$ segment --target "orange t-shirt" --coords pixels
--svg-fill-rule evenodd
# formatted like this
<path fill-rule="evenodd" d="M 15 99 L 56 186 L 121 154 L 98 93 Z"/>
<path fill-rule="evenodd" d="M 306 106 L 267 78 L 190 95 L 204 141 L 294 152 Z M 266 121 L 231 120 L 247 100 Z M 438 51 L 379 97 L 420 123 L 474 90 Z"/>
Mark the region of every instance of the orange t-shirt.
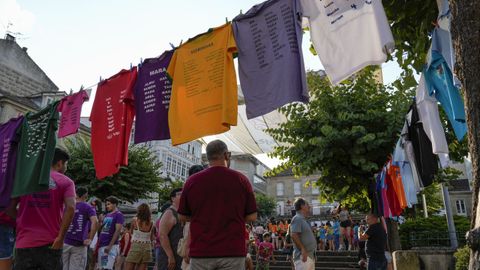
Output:
<path fill-rule="evenodd" d="M 387 172 L 390 176 L 392 180 L 393 184 L 393 188 L 395 191 L 396 196 L 398 199 L 401 208 L 404 209 L 407 207 L 407 202 L 405 193 L 403 185 L 399 167 L 394 165 L 390 163 L 389 165 L 388 172 Z"/>
<path fill-rule="evenodd" d="M 172 80 L 172 91 L 169 112 L 169 124 L 171 137 L 173 145 L 185 143 L 207 135 L 219 134 L 227 131 L 233 126 L 237 124 L 237 115 L 238 99 L 236 75 L 233 60 L 233 55 L 237 50 L 230 22 L 206 33 L 199 35 L 176 49 L 167 71 Z"/>

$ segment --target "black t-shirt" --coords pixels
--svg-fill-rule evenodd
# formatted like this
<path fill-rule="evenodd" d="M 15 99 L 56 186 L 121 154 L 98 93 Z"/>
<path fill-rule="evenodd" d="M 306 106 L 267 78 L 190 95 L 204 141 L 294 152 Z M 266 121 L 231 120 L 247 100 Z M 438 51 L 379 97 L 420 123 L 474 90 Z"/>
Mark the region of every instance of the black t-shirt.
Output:
<path fill-rule="evenodd" d="M 370 225 L 366 232 L 365 232 L 369 237 L 366 242 L 366 250 L 367 257 L 376 260 L 385 260 L 385 249 L 387 238 L 386 232 L 385 231 L 381 224 L 377 223 L 377 224 Z"/>

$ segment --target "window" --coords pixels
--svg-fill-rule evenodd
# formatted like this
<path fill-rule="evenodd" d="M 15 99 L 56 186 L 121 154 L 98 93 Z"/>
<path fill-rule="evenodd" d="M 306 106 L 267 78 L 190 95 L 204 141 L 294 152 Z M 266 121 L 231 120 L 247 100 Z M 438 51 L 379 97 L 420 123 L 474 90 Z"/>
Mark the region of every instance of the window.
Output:
<path fill-rule="evenodd" d="M 278 203 L 277 201 L 277 214 L 282 216 L 285 215 L 285 203 L 283 201 L 279 201 Z"/>
<path fill-rule="evenodd" d="M 277 183 L 276 187 L 277 189 L 277 196 L 283 196 L 284 194 L 284 184 L 282 183 Z"/>
<path fill-rule="evenodd" d="M 319 188 L 316 186 L 312 186 L 312 194 L 314 195 L 318 195 L 319 193 Z"/>
<path fill-rule="evenodd" d="M 301 183 L 299 182 L 294 182 L 294 195 L 301 195 Z"/>
<path fill-rule="evenodd" d="M 171 172 L 175 174 L 176 174 L 177 170 L 177 160 L 173 159 L 172 164 L 172 168 Z"/>
<path fill-rule="evenodd" d="M 461 215 L 465 215 L 466 213 L 466 209 L 464 200 L 456 200 L 456 202 L 457 214 Z"/>

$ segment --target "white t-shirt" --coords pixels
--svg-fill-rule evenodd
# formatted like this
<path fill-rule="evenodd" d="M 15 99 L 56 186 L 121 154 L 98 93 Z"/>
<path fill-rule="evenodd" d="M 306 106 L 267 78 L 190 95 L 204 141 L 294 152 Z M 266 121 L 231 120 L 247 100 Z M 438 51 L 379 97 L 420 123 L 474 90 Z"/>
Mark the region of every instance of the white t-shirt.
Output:
<path fill-rule="evenodd" d="M 416 92 L 416 100 L 417 108 L 420 120 L 422 122 L 424 131 L 432 143 L 432 147 L 433 153 L 438 155 L 441 162 L 442 167 L 446 167 L 448 164 L 448 155 L 449 151 L 448 146 L 446 139 L 444 130 L 440 120 L 437 101 L 436 98 L 428 95 L 425 85 L 425 80 L 422 73 Z"/>
<path fill-rule="evenodd" d="M 390 28 L 382 5 L 381 0 L 300 0 L 304 17 L 308 18 L 307 22 L 310 29 L 311 37 L 315 49 L 318 54 L 328 76 L 333 84 L 337 84 L 368 65 L 377 65 L 386 61 L 388 53 L 393 50 L 394 42 Z"/>

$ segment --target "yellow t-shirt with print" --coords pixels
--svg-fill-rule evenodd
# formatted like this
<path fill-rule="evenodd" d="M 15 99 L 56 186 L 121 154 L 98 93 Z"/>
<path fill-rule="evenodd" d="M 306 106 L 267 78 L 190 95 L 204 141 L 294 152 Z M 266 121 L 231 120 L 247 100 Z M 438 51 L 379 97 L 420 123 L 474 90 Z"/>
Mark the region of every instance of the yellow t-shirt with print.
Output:
<path fill-rule="evenodd" d="M 236 125 L 238 104 L 236 75 L 233 60 L 233 55 L 237 50 L 232 30 L 231 24 L 228 23 L 198 36 L 177 48 L 169 65 L 167 72 L 172 80 L 172 91 L 169 110 L 169 125 L 172 144 L 176 145 L 188 142 L 204 136 L 222 133 L 228 131 L 232 125 Z"/>

